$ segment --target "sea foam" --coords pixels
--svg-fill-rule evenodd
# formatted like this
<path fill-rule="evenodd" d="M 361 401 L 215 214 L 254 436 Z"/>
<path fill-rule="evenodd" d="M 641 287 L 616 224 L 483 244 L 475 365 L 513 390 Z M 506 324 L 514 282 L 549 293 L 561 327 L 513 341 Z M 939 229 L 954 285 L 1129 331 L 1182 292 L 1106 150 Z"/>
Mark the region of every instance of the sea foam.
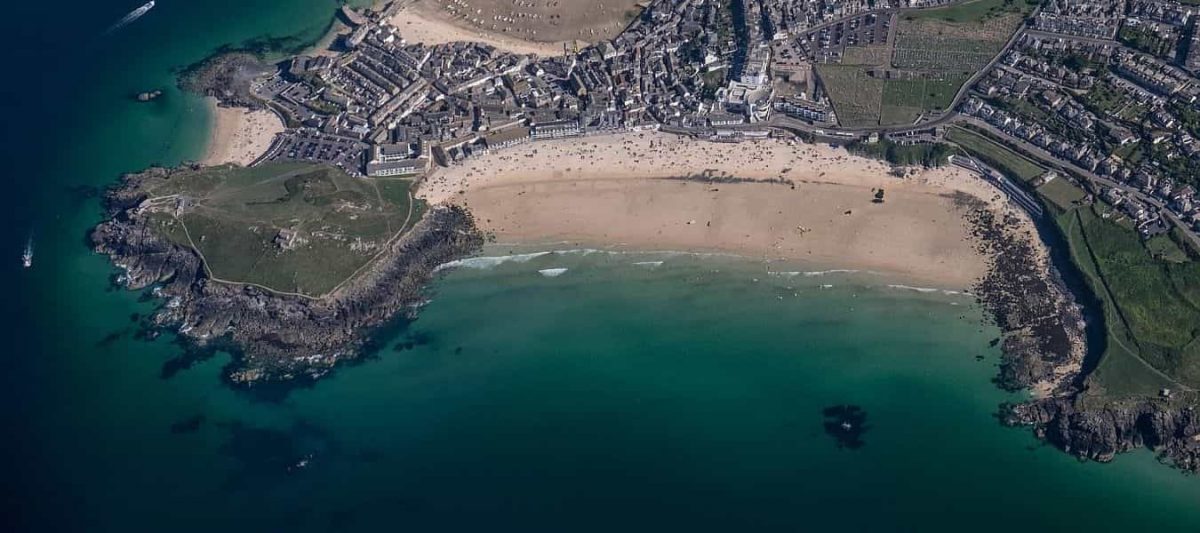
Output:
<path fill-rule="evenodd" d="M 972 296 L 970 293 L 961 291 L 923 287 L 918 287 L 896 284 L 890 284 L 886 286 L 893 289 L 914 291 L 921 293 L 939 293 L 950 296 Z"/>
<path fill-rule="evenodd" d="M 802 276 L 805 277 L 816 277 L 837 274 L 850 274 L 862 272 L 860 270 L 852 269 L 830 269 L 832 270 L 812 271 L 773 271 L 768 273 L 773 276 L 792 277 Z"/>
<path fill-rule="evenodd" d="M 536 258 L 551 254 L 553 252 L 533 252 L 535 253 L 518 254 L 499 256 L 483 256 L 467 258 L 448 262 L 438 266 L 435 271 L 457 267 L 477 269 L 481 270 L 490 269 L 508 262 L 523 263 L 530 261 Z"/>

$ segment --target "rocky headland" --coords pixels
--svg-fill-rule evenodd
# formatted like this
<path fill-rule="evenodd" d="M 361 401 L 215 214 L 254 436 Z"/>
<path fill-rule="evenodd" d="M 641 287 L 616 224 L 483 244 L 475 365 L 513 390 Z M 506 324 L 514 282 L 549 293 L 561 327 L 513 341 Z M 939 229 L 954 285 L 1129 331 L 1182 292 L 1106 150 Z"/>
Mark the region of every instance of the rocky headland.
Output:
<path fill-rule="evenodd" d="M 1080 458 L 1106 462 L 1111 461 L 1117 454 L 1140 448 L 1149 448 L 1158 453 L 1161 459 L 1185 471 L 1192 472 L 1200 471 L 1200 417 L 1192 407 L 1172 404 L 1166 401 L 1147 399 L 1134 399 L 1091 406 L 1081 394 L 1075 393 L 1004 406 L 1002 415 L 1006 424 L 1032 426 L 1039 437 L 1059 448 Z"/>
<path fill-rule="evenodd" d="M 395 240 L 377 260 L 333 292 L 319 298 L 279 293 L 250 285 L 215 282 L 206 272 L 201 258 L 192 248 L 174 243 L 149 224 L 149 215 L 140 208 L 146 196 L 141 187 L 149 180 L 170 180 L 176 169 L 155 168 L 126 176 L 104 195 L 106 218 L 89 236 L 95 251 L 108 255 L 123 272 L 116 277 L 119 284 L 134 291 L 148 289 L 165 303 L 148 319 L 153 327 L 174 330 L 191 350 L 225 350 L 234 354 L 234 361 L 226 368 L 225 377 L 232 383 L 247 387 L 260 383 L 319 378 L 341 361 L 354 359 L 362 355 L 372 332 L 398 319 L 407 318 L 426 298 L 424 290 L 437 266 L 475 252 L 485 241 L 467 210 L 453 206 L 432 208 L 408 231 Z"/>

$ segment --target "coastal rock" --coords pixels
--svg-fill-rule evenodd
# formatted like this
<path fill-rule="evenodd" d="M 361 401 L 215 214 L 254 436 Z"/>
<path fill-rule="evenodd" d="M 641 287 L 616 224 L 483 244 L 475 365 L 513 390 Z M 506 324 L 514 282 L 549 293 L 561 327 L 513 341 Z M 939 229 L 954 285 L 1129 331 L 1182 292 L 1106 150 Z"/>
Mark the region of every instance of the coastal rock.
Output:
<path fill-rule="evenodd" d="M 231 52 L 216 55 L 187 68 L 180 77 L 179 86 L 185 90 L 201 95 L 215 97 L 223 105 L 234 107 L 243 107 L 255 110 L 264 108 L 264 103 L 252 94 L 250 85 L 254 80 L 271 71 L 274 67 L 260 60 L 256 55 L 245 52 Z"/>
<path fill-rule="evenodd" d="M 988 271 L 972 290 L 1003 332 L 1001 344 L 1002 356 L 998 386 L 1011 391 L 1027 389 L 1041 383 L 1057 383 L 1066 388 L 1077 374 L 1086 349 L 1083 316 L 1062 279 L 1036 247 L 1036 236 L 1019 229 L 1023 226 L 1013 213 L 998 213 L 976 198 L 961 194 L 956 197 L 957 204 L 965 210 L 967 222 L 981 252 L 991 259 Z"/>
<path fill-rule="evenodd" d="M 170 179 L 175 170 L 153 169 L 127 177 L 104 196 L 108 219 L 93 230 L 90 237 L 95 250 L 109 256 L 123 271 L 117 280 L 130 290 L 153 288 L 153 294 L 165 303 L 150 320 L 159 328 L 174 328 L 193 350 L 230 350 L 236 357 L 224 373 L 231 382 L 247 386 L 260 382 L 319 378 L 341 361 L 358 357 L 363 352 L 371 332 L 393 320 L 411 313 L 425 299 L 423 291 L 437 266 L 475 252 L 485 242 L 468 211 L 458 207 L 434 207 L 363 272 L 331 294 L 318 299 L 282 294 L 247 285 L 211 282 L 197 253 L 162 236 L 138 208 L 145 198 L 138 186 L 145 179 Z"/>
<path fill-rule="evenodd" d="M 1066 398 L 1049 398 L 1021 404 L 1005 405 L 1001 414 L 1005 424 L 1033 426 L 1040 437 L 1059 448 L 1078 457 L 1103 462 L 1111 461 L 1117 454 L 1141 447 L 1152 449 L 1181 469 L 1195 472 L 1200 466 L 1200 417 L 1192 407 L 1171 406 L 1167 401 L 1147 400 L 1109 403 L 1098 407 L 1091 406 L 1085 407 L 1077 396 Z"/>

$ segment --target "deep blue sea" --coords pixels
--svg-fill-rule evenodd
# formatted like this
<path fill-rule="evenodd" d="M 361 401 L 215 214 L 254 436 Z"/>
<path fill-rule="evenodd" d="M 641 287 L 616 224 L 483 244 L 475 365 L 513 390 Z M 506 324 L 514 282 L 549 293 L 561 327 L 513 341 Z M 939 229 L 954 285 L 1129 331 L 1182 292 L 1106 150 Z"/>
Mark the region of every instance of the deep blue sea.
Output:
<path fill-rule="evenodd" d="M 142 0 L 68 0 L 9 5 L 3 99 L 4 206 L 0 210 L 0 274 L 5 344 L 0 379 L 4 495 L 0 531 L 983 531 L 1200 531 L 1200 481 L 1158 464 L 1150 452 L 1128 454 L 1112 464 L 1083 463 L 1038 443 L 1027 430 L 1003 428 L 992 418 L 1001 402 L 1019 399 L 992 386 L 998 355 L 988 342 L 998 335 L 967 296 L 896 289 L 869 275 L 770 274 L 753 261 L 671 254 L 553 253 L 513 260 L 475 260 L 440 277 L 419 319 L 388 334 L 380 352 L 280 401 L 267 401 L 225 388 L 219 378 L 225 355 L 175 373 L 163 372 L 181 352 L 168 335 L 152 342 L 134 339 L 135 319 L 156 305 L 110 285 L 111 265 L 87 249 L 84 235 L 101 216 L 95 192 L 128 171 L 195 158 L 203 152 L 209 120 L 201 100 L 174 89 L 176 72 L 220 48 L 289 37 L 299 45 L 323 34 L 337 7 L 333 0 L 164 0 L 141 19 L 107 36 L 103 32 Z M 823 410 L 848 404 L 865 412 L 859 441 L 834 438 Z M 29 237 L 35 242 L 34 268 L 22 270 L 19 256 Z M 154 103 L 135 103 L 132 94 L 157 87 L 167 93 Z"/>

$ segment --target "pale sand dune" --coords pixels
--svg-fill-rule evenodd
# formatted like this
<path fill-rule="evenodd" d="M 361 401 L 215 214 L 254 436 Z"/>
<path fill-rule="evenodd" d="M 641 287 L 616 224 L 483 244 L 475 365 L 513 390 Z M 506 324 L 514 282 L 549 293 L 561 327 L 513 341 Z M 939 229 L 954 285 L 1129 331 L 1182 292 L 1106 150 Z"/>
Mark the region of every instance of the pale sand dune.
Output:
<path fill-rule="evenodd" d="M 544 243 L 573 243 L 583 246 L 614 246 L 627 249 L 720 251 L 769 260 L 876 271 L 943 288 L 964 289 L 985 272 L 987 261 L 976 250 L 952 196 L 959 191 L 989 201 L 998 209 L 1008 209 L 999 193 L 984 181 L 958 168 L 934 169 L 904 178 L 888 175 L 888 165 L 824 146 L 768 140 L 739 144 L 718 144 L 658 133 L 630 133 L 542 142 L 512 148 L 445 169 L 425 180 L 418 193 L 430 201 L 467 204 L 484 230 L 494 232 L 499 242 Z M 698 173 L 708 169 L 750 179 L 789 178 L 793 183 L 706 183 L 660 179 Z M 884 204 L 871 203 L 873 187 L 886 189 Z"/>
<path fill-rule="evenodd" d="M 214 98 L 205 99 L 212 110 L 214 123 L 210 132 L 209 143 L 201 163 L 205 165 L 216 165 L 228 163 L 247 165 L 267 151 L 276 135 L 284 131 L 284 125 L 274 113 L 268 110 L 250 111 L 243 108 L 218 107 Z"/>

